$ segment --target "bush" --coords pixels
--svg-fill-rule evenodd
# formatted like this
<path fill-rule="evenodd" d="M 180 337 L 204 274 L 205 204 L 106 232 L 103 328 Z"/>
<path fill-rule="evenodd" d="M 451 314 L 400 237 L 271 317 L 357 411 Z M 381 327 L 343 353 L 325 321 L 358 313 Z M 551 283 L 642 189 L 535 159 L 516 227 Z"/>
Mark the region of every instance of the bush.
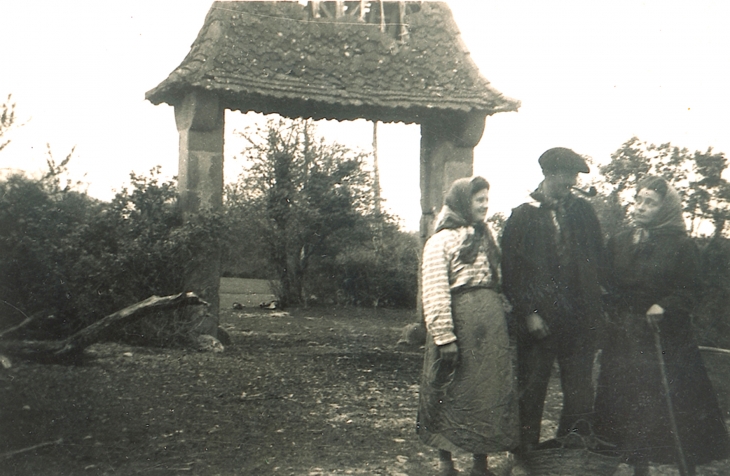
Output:
<path fill-rule="evenodd" d="M 730 240 L 715 235 L 702 249 L 701 258 L 701 266 L 704 289 L 693 314 L 693 322 L 699 344 L 730 349 Z"/>
<path fill-rule="evenodd" d="M 131 189 L 125 188 L 114 197 L 102 217 L 93 225 L 88 241 L 96 245 L 89 253 L 89 266 L 96 270 L 96 277 L 93 282 L 94 289 L 88 289 L 86 295 L 106 298 L 97 301 L 95 308 L 97 317 L 101 307 L 104 315 L 153 295 L 169 295 L 185 291 L 187 278 L 202 256 L 208 256 L 208 250 L 218 248 L 223 227 L 220 214 L 202 214 L 196 219 L 183 223 L 177 205 L 177 191 L 174 181 L 159 182 L 159 168 L 152 170 L 148 177 L 131 174 Z M 148 318 L 125 328 L 120 338 L 136 344 L 173 345 L 187 342 L 197 324 L 189 313 L 179 312 Z"/>
<path fill-rule="evenodd" d="M 283 306 L 308 304 L 314 301 L 373 306 L 413 307 L 417 290 L 418 247 L 409 236 L 400 232 L 391 218 L 375 210 L 375 189 L 366 156 L 335 143 L 329 143 L 318 137 L 311 121 L 270 121 L 265 128 L 244 135 L 251 145 L 243 154 L 247 167 L 236 184 L 229 186 L 226 194 L 227 222 L 238 231 L 228 242 L 238 244 L 240 251 L 231 249 L 225 265 L 227 275 L 272 279 L 278 282 L 277 297 Z"/>
<path fill-rule="evenodd" d="M 227 186 L 225 191 L 224 218 L 226 224 L 224 246 L 222 250 L 221 275 L 225 277 L 274 280 L 278 279 L 276 272 L 272 267 L 267 252 L 268 246 L 267 242 L 271 239 L 262 208 L 257 202 L 243 199 L 242 196 L 245 192 L 241 190 L 241 183 Z"/>
<path fill-rule="evenodd" d="M 38 180 L 16 174 L 0 180 L 0 300 L 0 327 L 6 328 L 33 314 L 47 317 L 25 335 L 34 338 L 63 338 L 109 314 L 154 295 L 168 295 L 183 292 L 196 273 L 203 273 L 211 255 L 221 256 L 223 275 L 278 280 L 293 305 L 314 296 L 321 301 L 368 306 L 414 307 L 416 303 L 419 243 L 416 237 L 400 232 L 393 218 L 374 210 L 372 179 L 365 167 L 365 157 L 336 144 L 315 141 L 310 123 L 297 122 L 290 125 L 273 124 L 262 140 L 247 152 L 251 163 L 248 174 L 227 190 L 224 212 L 203 214 L 183 223 L 178 205 L 175 181 L 161 181 L 159 166 L 145 176 L 131 173 L 131 182 L 109 202 L 96 201 L 63 179 L 71 153 L 57 166 L 49 152 L 47 173 Z M 120 339 L 136 343 L 170 345 L 188 341 L 197 324 L 191 312 L 149 318 L 120 331 Z"/>
<path fill-rule="evenodd" d="M 176 187 L 173 181 L 160 182 L 157 167 L 148 177 L 131 174 L 131 187 L 122 189 L 110 203 L 96 201 L 82 193 L 56 187 L 48 177 L 38 180 L 15 175 L 0 183 L 0 293 L 7 304 L 1 316 L 3 328 L 16 323 L 25 315 L 40 313 L 53 317 L 40 322 L 39 327 L 30 330 L 30 337 L 59 338 L 72 333 L 111 313 L 153 295 L 175 294 L 185 290 L 185 280 L 196 260 L 208 247 L 217 246 L 223 229 L 220 215 L 211 215 L 183 224 L 176 206 Z M 123 330 L 119 337 L 130 342 L 169 345 L 189 340 L 189 331 L 198 323 L 185 321 L 184 313 L 151 317 Z"/>
<path fill-rule="evenodd" d="M 0 315 L 3 327 L 19 322 L 26 315 L 42 313 L 53 317 L 46 320 L 45 324 L 55 332 L 65 333 L 79 328 L 79 324 L 75 318 L 78 306 L 77 274 L 83 270 L 85 250 L 83 237 L 89 226 L 99 215 L 102 205 L 83 194 L 70 191 L 57 191 L 50 188 L 45 180 L 33 180 L 15 174 L 0 183 L 0 296 L 5 304 Z"/>
<path fill-rule="evenodd" d="M 335 262 L 340 277 L 336 294 L 344 303 L 369 307 L 416 308 L 418 281 L 418 268 L 420 248 L 420 240 L 414 235 L 401 232 L 393 224 L 385 227 L 380 236 L 376 234 L 370 242 L 357 244 L 341 254 Z"/>

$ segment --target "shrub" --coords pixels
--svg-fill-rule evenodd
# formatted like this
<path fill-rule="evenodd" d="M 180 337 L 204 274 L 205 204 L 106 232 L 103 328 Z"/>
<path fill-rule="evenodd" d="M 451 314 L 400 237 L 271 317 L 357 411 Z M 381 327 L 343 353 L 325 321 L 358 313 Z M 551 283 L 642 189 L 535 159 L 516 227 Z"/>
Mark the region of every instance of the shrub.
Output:
<path fill-rule="evenodd" d="M 386 224 L 380 234 L 375 234 L 369 242 L 355 244 L 338 256 L 334 263 L 336 267 L 334 271 L 338 276 L 336 294 L 344 303 L 370 307 L 415 308 L 416 304 L 418 284 L 418 268 L 420 248 L 420 241 L 416 236 L 399 231 L 393 224 Z"/>
<path fill-rule="evenodd" d="M 701 258 L 701 266 L 704 289 L 693 314 L 693 322 L 698 340 L 700 345 L 714 346 L 730 349 L 730 241 L 720 236 L 714 236 L 702 249 Z"/>
<path fill-rule="evenodd" d="M 20 321 L 24 315 L 43 313 L 54 317 L 46 321 L 45 325 L 60 333 L 77 329 L 79 325 L 74 317 L 77 312 L 77 275 L 84 260 L 85 249 L 82 238 L 88 227 L 100 213 L 103 205 L 83 194 L 67 190 L 60 192 L 50 189 L 44 179 L 34 180 L 18 175 L 13 175 L 0 183 L 0 295 L 5 304 L 0 315 L 3 327 Z"/>
<path fill-rule="evenodd" d="M 361 305 L 415 306 L 418 258 L 407 235 L 401 233 L 391 218 L 376 211 L 373 178 L 367 167 L 367 156 L 317 137 L 313 124 L 308 121 L 287 121 L 269 122 L 265 128 L 245 135 L 251 146 L 243 152 L 246 168 L 236 184 L 228 187 L 226 197 L 227 221 L 239 231 L 229 242 L 238 244 L 240 249 L 228 263 L 238 262 L 240 270 L 228 269 L 227 274 L 238 275 L 260 272 L 258 278 L 278 280 L 277 296 L 282 305 L 308 304 L 313 301 L 343 303 Z M 253 245 L 258 255 L 247 253 L 247 246 Z"/>
<path fill-rule="evenodd" d="M 149 176 L 131 175 L 131 188 L 124 188 L 114 197 L 99 220 L 92 225 L 88 241 L 96 246 L 89 252 L 89 266 L 97 272 L 91 289 L 85 294 L 98 299 L 95 308 L 98 317 L 100 308 L 104 308 L 103 315 L 153 295 L 166 295 L 175 294 L 186 290 L 186 280 L 202 256 L 208 256 L 208 249 L 218 248 L 223 226 L 220 215 L 212 213 L 202 214 L 195 219 L 183 223 L 177 205 L 177 191 L 174 181 L 159 181 L 159 168 L 154 168 Z M 180 344 L 189 340 L 193 329 L 198 324 L 189 313 L 179 312 L 148 318 L 125 328 L 120 336 L 124 340 L 139 344 L 167 345 Z"/>
<path fill-rule="evenodd" d="M 69 188 L 59 189 L 48 176 L 37 180 L 15 175 L 0 183 L 0 292 L 5 303 L 1 317 L 3 328 L 16 323 L 25 315 L 40 313 L 53 317 L 40 322 L 39 327 L 30 330 L 32 337 L 55 338 L 70 334 L 113 312 L 153 295 L 175 294 L 185 290 L 185 280 L 196 260 L 208 247 L 217 246 L 223 229 L 220 215 L 210 214 L 183 224 L 177 209 L 175 182 L 159 180 L 159 168 L 154 168 L 149 176 L 131 175 L 131 186 L 123 188 L 110 203 L 99 202 Z M 196 322 L 185 321 L 184 313 L 151 317 L 121 331 L 120 338 L 137 343 L 168 345 L 185 341 Z"/>

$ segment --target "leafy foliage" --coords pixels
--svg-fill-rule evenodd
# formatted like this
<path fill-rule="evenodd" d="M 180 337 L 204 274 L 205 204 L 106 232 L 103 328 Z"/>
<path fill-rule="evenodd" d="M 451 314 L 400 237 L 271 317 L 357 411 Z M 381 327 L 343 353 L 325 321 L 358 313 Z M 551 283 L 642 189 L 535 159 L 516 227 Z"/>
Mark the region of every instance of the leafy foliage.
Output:
<path fill-rule="evenodd" d="M 323 300 L 351 304 L 415 306 L 418 247 L 416 239 L 399 231 L 392 217 L 373 213 L 370 178 L 364 167 L 364 157 L 339 146 L 313 140 L 311 123 L 271 125 L 247 153 L 250 164 L 249 173 L 228 189 L 225 212 L 203 214 L 184 223 L 177 205 L 176 183 L 161 180 L 159 166 L 146 175 L 130 174 L 130 182 L 109 203 L 92 199 L 68 178 L 67 169 L 74 150 L 58 163 L 48 151 L 47 172 L 38 179 L 16 174 L 0 180 L 0 328 L 7 327 L 34 313 L 44 317 L 25 337 L 44 338 L 65 336 L 115 311 L 153 295 L 180 293 L 208 249 L 221 250 L 226 263 L 228 274 L 270 278 L 284 283 L 290 304 L 316 296 Z M 125 330 L 120 338 L 138 343 L 169 345 L 190 339 L 194 316 L 181 313 L 147 319 Z"/>
<path fill-rule="evenodd" d="M 730 241 L 723 236 L 724 225 L 730 215 L 730 183 L 723 177 L 728 165 L 725 155 L 709 148 L 704 152 L 696 151 L 692 154 L 685 148 L 679 148 L 668 143 L 660 145 L 649 144 L 634 137 L 625 143 L 611 157 L 611 162 L 600 169 L 608 185 L 602 187 L 607 193 L 592 200 L 605 229 L 614 233 L 628 225 L 627 211 L 630 198 L 639 179 L 648 174 L 660 175 L 675 186 L 682 197 L 684 212 L 691 222 L 690 231 L 693 235 L 701 235 L 702 225 L 710 222 L 715 226 L 712 237 L 694 236 L 701 250 L 703 290 L 693 314 L 694 324 L 700 344 L 730 348 L 730 261 Z"/>
<path fill-rule="evenodd" d="M 0 293 L 5 304 L 0 315 L 3 321 L 20 319 L 23 313 L 30 314 L 45 312 L 54 316 L 51 327 L 60 328 L 72 327 L 70 317 L 75 311 L 74 268 L 81 265 L 84 248 L 81 244 L 88 225 L 100 211 L 100 204 L 83 194 L 61 186 L 61 177 L 65 172 L 70 155 L 58 166 L 50 155 L 48 159 L 49 170 L 41 179 L 35 180 L 19 175 L 13 175 L 0 182 L 0 280 Z"/>
<path fill-rule="evenodd" d="M 356 304 L 371 304 L 410 305 L 415 303 L 417 258 L 403 242 L 407 241 L 388 216 L 374 212 L 374 195 L 371 176 L 366 169 L 366 157 L 335 143 L 331 144 L 317 138 L 311 121 L 269 121 L 266 127 L 243 134 L 251 146 L 242 153 L 247 165 L 237 184 L 228 188 L 226 204 L 229 222 L 243 232 L 244 225 L 246 239 L 264 246 L 269 271 L 266 275 L 279 283 L 278 296 L 283 305 L 307 303 L 311 300 L 327 300 L 339 295 L 338 301 Z M 400 298 L 391 295 L 384 297 L 385 290 L 403 289 L 409 286 L 414 290 L 410 293 L 404 291 Z M 403 259 L 404 267 L 386 272 L 384 268 Z M 386 285 L 386 280 L 397 280 L 400 286 Z M 391 253 L 404 253 L 395 259 Z"/>
<path fill-rule="evenodd" d="M 224 229 L 221 217 L 215 214 L 201 214 L 197 219 L 183 223 L 177 205 L 177 191 L 174 181 L 159 181 L 160 167 L 151 170 L 149 176 L 130 174 L 131 188 L 125 188 L 116 195 L 94 225 L 91 240 L 96 246 L 89 265 L 97 264 L 98 276 L 94 281 L 96 289 L 87 294 L 106 296 L 105 302 L 109 302 L 111 311 L 153 295 L 167 295 L 186 291 L 186 278 L 193 270 L 197 257 L 206 255 L 206 250 L 217 246 Z M 190 333 L 197 324 L 188 313 L 175 313 L 162 318 L 149 319 L 125 330 L 127 340 L 165 345 L 187 341 Z"/>
<path fill-rule="evenodd" d="M 12 95 L 8 95 L 6 101 L 0 105 L 0 152 L 10 143 L 9 139 L 2 140 L 7 134 L 16 124 L 16 105 L 12 100 Z"/>
<path fill-rule="evenodd" d="M 684 209 L 691 222 L 691 232 L 696 235 L 704 221 L 712 221 L 717 233 L 721 233 L 725 222 L 730 214 L 728 203 L 730 199 L 730 183 L 722 176 L 728 165 L 724 153 L 715 153 L 711 147 L 705 152 L 696 151 L 691 154 L 688 149 L 673 146 L 669 143 L 659 145 L 649 144 L 633 137 L 611 155 L 611 162 L 600 169 L 602 175 L 611 188 L 609 195 L 615 197 L 611 199 L 622 206 L 625 214 L 638 179 L 649 174 L 661 176 L 674 185 L 682 196 Z"/>
<path fill-rule="evenodd" d="M 606 240 L 611 236 L 623 231 L 629 227 L 629 222 L 627 213 L 628 206 L 621 203 L 618 194 L 614 193 L 604 194 L 600 193 L 594 197 L 588 199 L 595 211 L 601 226 L 602 232 Z"/>
<path fill-rule="evenodd" d="M 150 176 L 131 175 L 131 187 L 126 187 L 107 203 L 92 199 L 69 184 L 61 184 L 70 155 L 59 166 L 49 157 L 49 172 L 40 179 L 31 179 L 17 174 L 0 183 L 0 292 L 5 305 L 1 315 L 3 327 L 19 320 L 23 314 L 39 314 L 54 317 L 43 320 L 34 332 L 37 337 L 59 337 L 73 332 L 117 310 L 153 295 L 175 294 L 184 290 L 184 281 L 191 259 L 222 234 L 220 217 L 206 216 L 195 222 L 182 224 L 176 205 L 175 183 L 159 181 L 159 168 L 152 169 Z M 126 330 L 128 339 L 149 343 L 168 344 L 188 339 L 187 333 L 196 323 L 180 321 L 181 316 L 170 316 L 166 319 L 150 319 Z"/>
<path fill-rule="evenodd" d="M 417 236 L 399 231 L 396 224 L 387 217 L 381 217 L 382 221 L 371 224 L 374 231 L 370 240 L 350 244 L 341 251 L 334 260 L 319 260 L 316 274 L 320 277 L 316 287 L 318 294 L 322 295 L 323 291 L 336 296 L 336 300 L 342 304 L 379 307 L 415 307 L 417 295 L 417 276 L 420 251 L 420 242 Z M 337 278 L 332 281 L 329 276 Z M 336 283 L 335 287 L 328 283 Z"/>

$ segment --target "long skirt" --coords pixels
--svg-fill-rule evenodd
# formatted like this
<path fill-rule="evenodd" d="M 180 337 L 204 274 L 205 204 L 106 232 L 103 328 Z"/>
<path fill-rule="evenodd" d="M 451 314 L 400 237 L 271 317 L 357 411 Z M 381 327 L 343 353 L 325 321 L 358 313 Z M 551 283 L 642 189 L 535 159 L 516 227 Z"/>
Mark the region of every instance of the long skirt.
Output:
<path fill-rule="evenodd" d="M 452 369 L 440 362 L 438 349 L 430 335 L 427 339 L 420 391 L 417 430 L 419 437 L 425 444 L 439 449 L 451 451 L 461 450 L 475 454 L 505 451 L 516 448 L 519 439 L 516 385 L 513 369 L 513 359 L 509 344 L 506 320 L 499 295 L 490 289 L 475 289 L 452 295 L 452 315 L 459 353 L 458 363 Z"/>
<path fill-rule="evenodd" d="M 611 332 L 602 352 L 595 407 L 595 430 L 598 435 L 617 444 L 629 461 L 653 461 L 657 463 L 676 463 L 677 455 L 666 395 L 662 381 L 653 332 L 646 323 L 646 316 L 625 313 Z M 668 379 L 673 409 L 684 454 L 690 463 L 699 464 L 727 457 L 730 446 L 723 416 L 697 346 L 689 328 L 673 329 L 668 325 L 661 333 L 664 364 Z"/>

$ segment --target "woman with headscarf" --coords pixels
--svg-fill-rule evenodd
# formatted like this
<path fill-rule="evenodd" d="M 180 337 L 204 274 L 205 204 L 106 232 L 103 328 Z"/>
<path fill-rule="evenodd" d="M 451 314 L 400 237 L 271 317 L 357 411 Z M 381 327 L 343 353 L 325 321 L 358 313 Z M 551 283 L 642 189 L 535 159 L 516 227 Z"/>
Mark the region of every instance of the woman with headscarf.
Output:
<path fill-rule="evenodd" d="M 607 247 L 606 278 L 609 325 L 603 348 L 595 406 L 596 416 L 594 428 L 597 434 L 614 443 L 634 468 L 634 475 L 648 475 L 649 462 L 665 464 L 679 463 L 678 455 L 654 337 L 656 331 L 660 335 L 664 361 L 677 432 L 690 475 L 695 474 L 696 465 L 727 457 L 729 446 L 727 430 L 692 331 L 690 312 L 699 289 L 698 250 L 687 234 L 682 214 L 681 200 L 676 190 L 661 177 L 649 176 L 638 182 L 633 215 L 634 227 L 612 238 Z"/>
<path fill-rule="evenodd" d="M 437 219 L 435 234 L 425 243 L 422 267 L 422 298 L 424 318 L 428 333 L 420 392 L 417 432 L 423 443 L 439 449 L 439 469 L 442 476 L 458 475 L 452 460 L 452 452 L 462 450 L 473 454 L 472 476 L 488 476 L 492 474 L 487 468 L 487 453 L 512 450 L 518 443 L 517 403 L 507 329 L 502 300 L 497 291 L 499 280 L 499 250 L 484 221 L 487 213 L 489 184 L 483 177 L 456 179 L 445 197 L 445 204 Z"/>

